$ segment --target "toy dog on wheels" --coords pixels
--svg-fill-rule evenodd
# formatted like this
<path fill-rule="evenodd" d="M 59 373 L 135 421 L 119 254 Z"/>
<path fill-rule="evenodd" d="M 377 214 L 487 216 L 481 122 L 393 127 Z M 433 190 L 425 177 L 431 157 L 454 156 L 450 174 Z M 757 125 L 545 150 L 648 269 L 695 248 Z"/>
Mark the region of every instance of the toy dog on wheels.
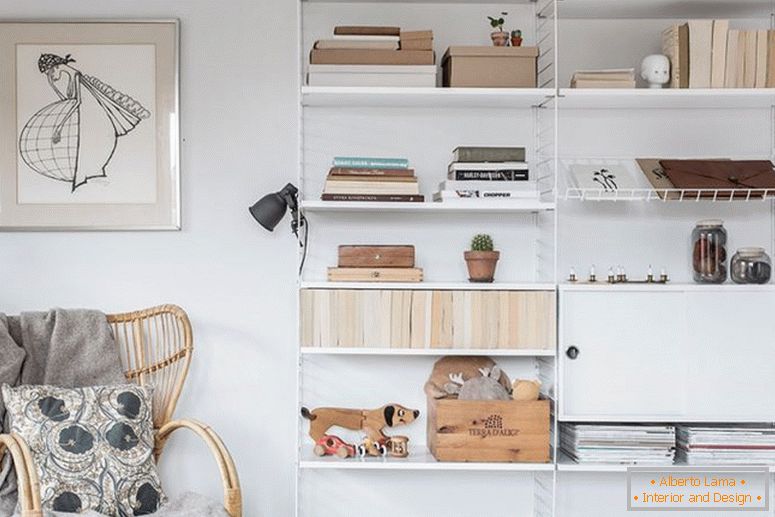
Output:
<path fill-rule="evenodd" d="M 406 457 L 408 453 L 408 438 L 404 436 L 391 437 L 383 433 L 383 428 L 409 424 L 419 416 L 420 412 L 397 404 L 388 404 L 377 409 L 367 410 L 340 408 L 317 408 L 311 411 L 304 406 L 301 410 L 301 415 L 310 421 L 309 435 L 315 443 L 314 452 L 317 456 L 335 455 L 341 458 L 357 456 L 379 456 L 390 455 L 396 457 Z M 366 435 L 362 444 L 357 446 L 345 442 L 337 436 L 327 433 L 334 426 L 356 431 L 363 431 Z"/>

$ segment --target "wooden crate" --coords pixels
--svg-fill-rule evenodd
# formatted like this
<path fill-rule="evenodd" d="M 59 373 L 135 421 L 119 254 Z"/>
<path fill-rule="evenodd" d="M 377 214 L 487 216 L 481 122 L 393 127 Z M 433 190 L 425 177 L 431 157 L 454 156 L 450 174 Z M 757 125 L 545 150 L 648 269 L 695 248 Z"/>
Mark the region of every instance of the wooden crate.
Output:
<path fill-rule="evenodd" d="M 415 248 L 411 245 L 389 245 L 375 246 L 353 245 L 340 245 L 338 249 L 338 268 L 357 268 L 361 267 L 370 268 L 414 268 L 415 264 Z"/>
<path fill-rule="evenodd" d="M 427 433 L 428 445 L 435 458 L 440 461 L 479 462 L 550 462 L 550 400 L 526 401 L 462 401 L 454 399 L 428 399 Z"/>

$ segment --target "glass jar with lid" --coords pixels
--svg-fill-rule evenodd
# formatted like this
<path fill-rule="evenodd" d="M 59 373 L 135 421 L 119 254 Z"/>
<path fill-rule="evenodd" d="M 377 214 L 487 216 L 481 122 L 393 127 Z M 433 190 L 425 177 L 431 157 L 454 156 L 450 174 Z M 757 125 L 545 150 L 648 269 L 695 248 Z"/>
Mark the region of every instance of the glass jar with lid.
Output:
<path fill-rule="evenodd" d="M 692 253 L 693 275 L 695 282 L 700 283 L 716 284 L 723 283 L 727 278 L 727 268 L 726 264 L 727 256 L 727 234 L 722 220 L 713 219 L 698 221 L 692 233 Z"/>
<path fill-rule="evenodd" d="M 732 280 L 736 283 L 743 284 L 764 284 L 769 282 L 771 277 L 771 261 L 764 248 L 756 247 L 749 247 L 745 248 L 740 248 L 732 258 L 730 266 L 731 276 Z"/>

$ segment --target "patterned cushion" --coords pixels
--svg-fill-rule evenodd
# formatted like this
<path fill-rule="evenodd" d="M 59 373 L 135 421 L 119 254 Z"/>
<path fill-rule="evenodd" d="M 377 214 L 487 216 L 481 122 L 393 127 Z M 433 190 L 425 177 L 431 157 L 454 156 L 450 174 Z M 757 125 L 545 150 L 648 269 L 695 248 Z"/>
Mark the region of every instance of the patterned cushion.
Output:
<path fill-rule="evenodd" d="M 48 386 L 23 386 L 15 388 L 3 384 L 2 394 L 10 419 L 11 430 L 24 438 L 31 448 L 38 470 L 44 509 L 74 513 L 91 510 L 113 517 L 139 516 L 154 513 L 165 499 L 152 454 L 154 441 L 149 389 L 132 385 L 75 388 L 71 389 Z"/>

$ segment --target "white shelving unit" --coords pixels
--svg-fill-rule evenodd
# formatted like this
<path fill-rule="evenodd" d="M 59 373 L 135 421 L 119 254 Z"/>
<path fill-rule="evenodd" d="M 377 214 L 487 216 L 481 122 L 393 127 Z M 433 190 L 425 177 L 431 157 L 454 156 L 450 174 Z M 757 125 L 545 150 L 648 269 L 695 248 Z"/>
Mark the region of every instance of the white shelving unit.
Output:
<path fill-rule="evenodd" d="M 466 485 L 468 493 L 494 493 L 487 501 L 488 515 L 528 517 L 625 517 L 624 502 L 609 495 L 620 492 L 626 465 L 577 465 L 558 450 L 557 421 L 628 422 L 775 422 L 775 407 L 746 399 L 739 410 L 734 407 L 740 393 L 768 393 L 775 358 L 765 338 L 774 334 L 775 284 L 755 286 L 692 284 L 687 254 L 689 234 L 697 219 L 723 218 L 730 233 L 729 251 L 748 245 L 763 246 L 775 257 L 775 204 L 770 196 L 729 199 L 730 192 L 630 189 L 612 195 L 595 189 L 577 189 L 569 181 L 568 160 L 712 157 L 775 158 L 775 89 L 649 90 L 578 90 L 567 88 L 574 69 L 638 67 L 642 57 L 659 51 L 661 30 L 669 24 L 696 18 L 729 18 L 733 27 L 771 28 L 775 14 L 775 1 L 766 0 L 526 0 L 495 5 L 474 0 L 299 0 L 300 73 L 303 77 L 310 45 L 341 24 L 389 24 L 411 29 L 434 28 L 437 60 L 450 44 L 488 44 L 485 15 L 505 11 L 521 25 L 528 45 L 541 42 L 539 89 L 302 87 L 299 93 L 301 209 L 311 223 L 310 252 L 299 289 L 492 290 L 556 290 L 559 300 L 557 349 L 473 349 L 299 348 L 299 403 L 373 408 L 393 398 L 424 410 L 423 382 L 436 358 L 450 354 L 494 356 L 513 377 L 540 375 L 553 403 L 553 461 L 547 464 L 439 463 L 425 449 L 423 422 L 406 428 L 413 454 L 405 460 L 317 458 L 311 455 L 304 421 L 300 419 L 296 515 L 479 515 L 453 487 Z M 525 145 L 532 170 L 540 179 L 541 200 L 466 206 L 435 203 L 376 203 L 322 202 L 319 198 L 332 155 L 406 156 L 417 172 L 426 200 L 444 176 L 452 149 L 458 145 Z M 337 244 L 414 243 L 428 281 L 420 283 L 326 283 L 325 268 L 334 264 Z M 468 284 L 460 255 L 471 233 L 491 232 L 503 254 L 495 284 Z M 666 285 L 567 284 L 564 279 L 572 265 L 582 278 L 592 263 L 603 281 L 608 266 L 624 265 L 632 278 L 665 266 L 672 280 Z M 683 394 L 691 392 L 686 380 L 715 389 L 713 405 Z M 381 493 L 398 493 L 413 505 L 398 511 Z M 685 330 L 687 314 L 704 323 L 695 340 Z M 567 348 L 586 338 L 576 363 L 565 354 Z M 327 508 L 322 495 L 334 486 L 340 497 Z M 690 412 L 684 398 L 700 409 Z M 617 314 L 613 326 L 605 318 Z"/>

